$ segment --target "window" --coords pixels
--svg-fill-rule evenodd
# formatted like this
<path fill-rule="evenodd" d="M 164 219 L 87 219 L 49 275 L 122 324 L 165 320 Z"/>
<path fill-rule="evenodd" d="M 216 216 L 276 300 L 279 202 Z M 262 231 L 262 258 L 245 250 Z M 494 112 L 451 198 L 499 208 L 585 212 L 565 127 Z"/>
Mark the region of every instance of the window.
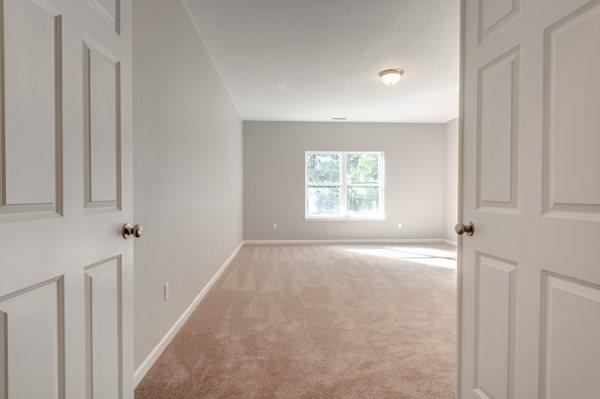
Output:
<path fill-rule="evenodd" d="M 382 152 L 312 152 L 306 152 L 305 171 L 305 218 L 310 219 L 380 219 L 384 218 L 384 208 L 383 204 L 384 196 L 384 161 Z"/>

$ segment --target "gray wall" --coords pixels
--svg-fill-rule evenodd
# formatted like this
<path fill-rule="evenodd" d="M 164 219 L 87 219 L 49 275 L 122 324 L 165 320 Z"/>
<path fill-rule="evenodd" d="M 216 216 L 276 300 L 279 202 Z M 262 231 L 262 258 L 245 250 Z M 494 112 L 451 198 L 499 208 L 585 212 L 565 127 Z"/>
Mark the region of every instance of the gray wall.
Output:
<path fill-rule="evenodd" d="M 445 200 L 444 219 L 445 239 L 456 242 L 456 235 L 454 228 L 457 221 L 458 201 L 458 119 L 458 117 L 446 123 L 445 128 L 445 179 L 444 194 Z"/>
<path fill-rule="evenodd" d="M 135 222 L 143 224 L 145 229 L 143 238 L 135 241 L 135 364 L 137 368 L 220 267 L 242 239 L 242 123 L 201 39 L 181 1 L 134 0 L 134 72 L 135 174 Z M 171 296 L 168 301 L 163 301 L 163 284 L 170 280 Z M 213 244 L 217 253 L 213 257 Z"/>
<path fill-rule="evenodd" d="M 244 122 L 244 240 L 359 239 L 444 238 L 444 185 L 445 149 L 444 124 L 313 123 L 309 122 Z M 306 150 L 373 151 L 384 151 L 386 166 L 386 221 L 304 221 L 304 158 Z M 278 231 L 271 228 L 274 222 L 278 223 Z M 403 222 L 403 228 L 398 230 L 397 223 Z"/>

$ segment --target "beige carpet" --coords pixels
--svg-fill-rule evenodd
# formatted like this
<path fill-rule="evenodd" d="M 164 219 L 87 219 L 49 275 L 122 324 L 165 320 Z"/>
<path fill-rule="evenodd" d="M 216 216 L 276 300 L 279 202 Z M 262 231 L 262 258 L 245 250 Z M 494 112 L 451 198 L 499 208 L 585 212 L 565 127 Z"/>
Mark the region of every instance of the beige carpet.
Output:
<path fill-rule="evenodd" d="M 135 399 L 260 398 L 455 398 L 455 360 L 456 274 L 453 248 L 444 246 L 298 245 L 246 245 L 221 278 L 212 289 L 136 390 Z"/>

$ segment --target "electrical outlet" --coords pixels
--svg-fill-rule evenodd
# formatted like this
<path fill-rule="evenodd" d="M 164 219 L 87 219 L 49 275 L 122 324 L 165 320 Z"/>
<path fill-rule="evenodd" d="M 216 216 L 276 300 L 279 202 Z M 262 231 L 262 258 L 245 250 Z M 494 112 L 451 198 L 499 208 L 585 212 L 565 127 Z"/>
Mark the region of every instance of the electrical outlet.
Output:
<path fill-rule="evenodd" d="M 403 223 L 402 222 L 398 222 L 398 229 L 402 229 L 403 227 Z"/>
<path fill-rule="evenodd" d="M 168 300 L 170 296 L 170 282 L 165 282 L 163 288 L 163 296 L 164 300 Z"/>
<path fill-rule="evenodd" d="M 273 226 L 273 230 L 277 230 L 278 229 L 278 225 L 275 221 L 272 226 Z"/>

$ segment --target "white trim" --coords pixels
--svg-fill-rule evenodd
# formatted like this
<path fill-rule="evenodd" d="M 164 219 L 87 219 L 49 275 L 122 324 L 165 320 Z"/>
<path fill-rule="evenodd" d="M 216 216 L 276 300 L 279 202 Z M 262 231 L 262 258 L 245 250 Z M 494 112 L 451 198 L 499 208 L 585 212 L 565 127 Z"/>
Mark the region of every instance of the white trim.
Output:
<path fill-rule="evenodd" d="M 204 287 L 167 333 L 160 341 L 141 364 L 134 372 L 134 387 L 138 385 L 178 332 L 198 305 L 204 298 L 208 292 L 231 263 L 234 258 L 245 243 L 242 241 L 236 248 L 210 280 Z"/>
<path fill-rule="evenodd" d="M 267 244 L 395 244 L 408 244 L 441 243 L 446 243 L 447 240 L 443 239 L 324 239 L 322 240 L 246 240 L 242 242 L 246 245 Z"/>
<path fill-rule="evenodd" d="M 441 240 L 448 245 L 455 247 L 457 247 L 457 242 L 455 241 L 450 240 L 446 239 L 443 239 L 445 240 Z"/>
<path fill-rule="evenodd" d="M 305 216 L 304 219 L 306 222 L 321 221 L 321 222 L 326 221 L 345 221 L 349 222 L 364 221 L 384 221 L 386 220 L 385 216 L 377 217 L 354 217 L 342 216 L 336 217 L 314 216 Z"/>
<path fill-rule="evenodd" d="M 462 222 L 463 218 L 464 197 L 463 193 L 464 183 L 463 175 L 464 167 L 464 157 L 465 151 L 464 147 L 465 107 L 465 77 L 466 73 L 465 66 L 466 57 L 465 53 L 466 37 L 466 4 L 467 0 L 460 0 L 460 18 L 459 69 L 459 97 L 458 144 L 458 191 L 457 220 Z M 463 304 L 463 239 L 459 235 L 457 238 L 457 271 L 456 320 L 456 335 L 457 339 L 456 346 L 456 358 L 457 362 L 456 377 L 456 397 L 460 398 L 462 394 L 462 352 L 463 346 L 468 343 L 463 341 L 463 330 L 462 326 L 463 318 L 463 314 L 462 310 Z"/>

